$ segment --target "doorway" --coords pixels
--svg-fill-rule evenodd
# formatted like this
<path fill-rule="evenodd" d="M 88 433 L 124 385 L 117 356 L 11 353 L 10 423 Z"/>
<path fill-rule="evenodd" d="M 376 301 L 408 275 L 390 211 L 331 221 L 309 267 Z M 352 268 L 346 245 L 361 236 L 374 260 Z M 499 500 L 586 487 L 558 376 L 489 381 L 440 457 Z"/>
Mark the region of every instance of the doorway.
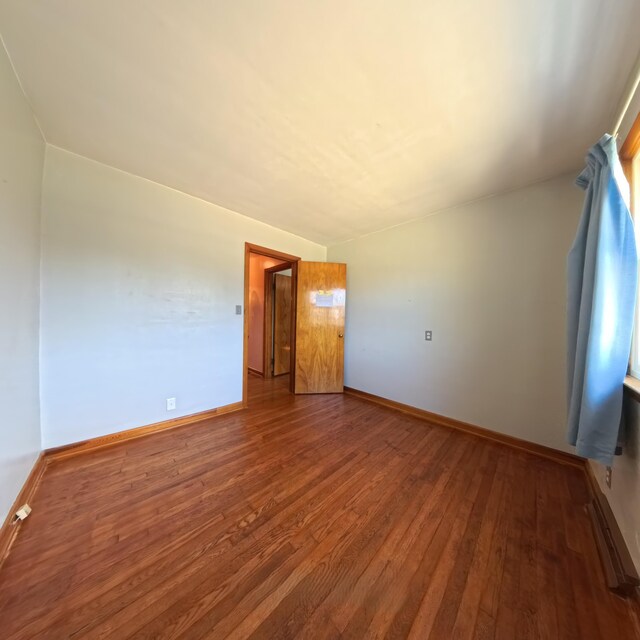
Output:
<path fill-rule="evenodd" d="M 291 263 L 283 263 L 264 270 L 264 344 L 263 377 L 267 379 L 291 373 L 292 368 L 291 357 L 291 344 L 293 320 L 292 315 L 294 310 L 292 304 L 293 295 Z"/>
<path fill-rule="evenodd" d="M 267 379 L 283 375 L 294 371 L 295 353 L 295 314 L 297 271 L 299 257 L 245 242 L 244 326 L 243 391 L 243 405 L 248 406 L 248 378 L 250 374 Z M 289 382 L 289 391 L 293 391 L 293 375 Z"/>

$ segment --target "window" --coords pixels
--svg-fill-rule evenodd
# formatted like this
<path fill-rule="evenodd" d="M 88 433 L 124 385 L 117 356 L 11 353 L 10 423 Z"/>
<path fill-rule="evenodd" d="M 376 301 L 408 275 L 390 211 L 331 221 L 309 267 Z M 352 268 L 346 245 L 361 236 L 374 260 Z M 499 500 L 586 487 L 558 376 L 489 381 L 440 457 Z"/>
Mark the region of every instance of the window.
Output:
<path fill-rule="evenodd" d="M 634 219 L 637 243 L 640 249 L 640 115 L 639 113 L 620 151 L 620 157 L 625 174 L 630 184 L 631 190 L 631 212 Z M 630 365 L 630 375 L 640 379 L 640 291 L 636 308 L 634 334 Z"/>

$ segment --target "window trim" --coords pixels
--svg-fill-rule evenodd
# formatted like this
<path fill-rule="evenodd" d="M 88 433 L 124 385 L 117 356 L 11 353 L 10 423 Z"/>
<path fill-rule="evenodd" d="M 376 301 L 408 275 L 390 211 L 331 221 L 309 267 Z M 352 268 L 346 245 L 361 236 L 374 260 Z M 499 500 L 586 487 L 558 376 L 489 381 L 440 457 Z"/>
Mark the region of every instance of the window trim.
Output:
<path fill-rule="evenodd" d="M 619 156 L 624 173 L 630 185 L 631 211 L 635 223 L 640 225 L 640 202 L 635 202 L 640 186 L 640 177 L 634 169 L 634 161 L 640 154 L 640 111 L 619 151 Z M 632 350 L 625 386 L 635 393 L 640 395 L 638 380 L 640 380 L 640 362 L 634 362 L 634 356 L 639 351 L 638 344 L 640 337 L 639 332 L 635 330 L 633 339 Z M 636 316 L 640 313 L 640 295 L 636 304 Z M 636 326 L 638 322 L 636 317 Z"/>

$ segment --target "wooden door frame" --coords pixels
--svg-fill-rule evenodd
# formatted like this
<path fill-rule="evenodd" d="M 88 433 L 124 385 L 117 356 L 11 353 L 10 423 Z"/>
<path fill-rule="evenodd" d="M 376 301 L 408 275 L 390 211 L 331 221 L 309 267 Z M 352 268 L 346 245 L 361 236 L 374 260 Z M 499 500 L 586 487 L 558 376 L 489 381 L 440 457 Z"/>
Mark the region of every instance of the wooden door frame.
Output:
<path fill-rule="evenodd" d="M 249 315 L 248 311 L 250 292 L 250 254 L 255 254 L 290 263 L 292 274 L 292 318 L 290 380 L 290 389 L 293 393 L 294 386 L 295 362 L 295 333 L 297 268 L 300 257 L 250 243 L 245 242 L 244 286 L 243 359 L 243 383 L 242 404 L 245 409 L 248 405 L 248 355 Z"/>
<path fill-rule="evenodd" d="M 293 262 L 288 262 L 279 264 L 265 270 L 264 308 L 263 315 L 264 320 L 263 327 L 263 378 L 268 379 L 274 377 L 271 371 L 270 363 L 273 358 L 272 346 L 273 340 L 273 324 L 274 320 L 273 313 L 273 287 L 275 280 L 275 275 L 280 272 L 286 270 L 291 269 L 293 274 Z M 293 280 L 291 280 L 291 294 L 293 297 Z"/>

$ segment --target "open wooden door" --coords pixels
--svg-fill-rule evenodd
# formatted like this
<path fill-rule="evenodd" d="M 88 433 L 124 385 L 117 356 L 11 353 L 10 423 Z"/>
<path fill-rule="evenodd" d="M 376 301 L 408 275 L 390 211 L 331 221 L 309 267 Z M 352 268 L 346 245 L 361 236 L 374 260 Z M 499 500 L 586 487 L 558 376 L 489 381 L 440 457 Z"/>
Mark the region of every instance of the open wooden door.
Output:
<path fill-rule="evenodd" d="M 291 276 L 275 273 L 274 278 L 273 332 L 273 375 L 277 376 L 290 373 L 291 332 Z"/>
<path fill-rule="evenodd" d="M 346 285 L 346 264 L 299 261 L 297 265 L 295 373 L 294 393 L 298 394 L 313 393 L 343 393 L 344 377 L 344 340 Z"/>

